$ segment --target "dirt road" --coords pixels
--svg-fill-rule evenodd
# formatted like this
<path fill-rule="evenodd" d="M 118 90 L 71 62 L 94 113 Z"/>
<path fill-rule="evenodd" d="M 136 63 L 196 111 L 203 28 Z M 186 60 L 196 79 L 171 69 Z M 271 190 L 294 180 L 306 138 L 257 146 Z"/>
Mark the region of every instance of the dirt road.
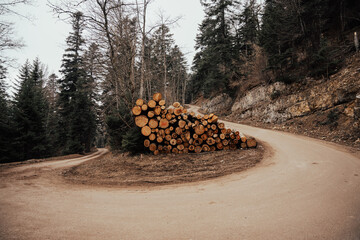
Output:
<path fill-rule="evenodd" d="M 225 123 L 230 127 L 251 135 L 265 142 L 270 146 L 272 154 L 256 167 L 247 171 L 213 180 L 189 184 L 150 188 L 107 188 L 66 184 L 56 173 L 60 168 L 86 161 L 87 157 L 82 159 L 40 163 L 12 168 L 1 172 L 0 195 L 0 239 L 352 239 L 360 239 L 360 159 L 335 145 L 312 139 L 281 132 L 260 129 L 232 123 Z"/>

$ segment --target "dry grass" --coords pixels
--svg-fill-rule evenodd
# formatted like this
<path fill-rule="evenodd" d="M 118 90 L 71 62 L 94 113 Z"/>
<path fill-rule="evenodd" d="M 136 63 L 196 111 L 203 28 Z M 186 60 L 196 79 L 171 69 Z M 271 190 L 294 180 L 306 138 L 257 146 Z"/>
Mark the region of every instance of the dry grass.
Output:
<path fill-rule="evenodd" d="M 264 149 L 261 145 L 256 149 L 212 152 L 196 154 L 184 154 L 180 155 L 176 154 L 155 156 L 153 155 L 142 155 L 132 156 L 124 154 L 120 155 L 109 154 L 102 158 L 88 161 L 63 172 L 63 176 L 69 181 L 73 183 L 96 185 L 138 186 L 149 185 L 147 186 L 193 182 L 218 177 L 245 170 L 255 166 L 263 157 L 264 153 Z"/>

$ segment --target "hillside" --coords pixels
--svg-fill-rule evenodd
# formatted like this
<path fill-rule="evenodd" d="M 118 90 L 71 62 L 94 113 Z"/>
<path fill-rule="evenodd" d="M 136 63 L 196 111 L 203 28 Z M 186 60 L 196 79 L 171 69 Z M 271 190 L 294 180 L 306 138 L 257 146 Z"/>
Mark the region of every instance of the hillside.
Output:
<path fill-rule="evenodd" d="M 232 100 L 228 95 L 224 94 L 218 96 L 210 100 L 204 101 L 201 105 L 204 112 L 213 112 L 222 113 L 226 118 L 251 125 L 288 131 L 355 147 L 360 149 L 360 129 L 359 122 L 360 114 L 359 110 L 360 104 L 360 54 L 355 54 L 346 59 L 344 67 L 335 74 L 326 79 L 319 80 L 308 78 L 304 81 L 288 84 L 277 82 L 270 84 L 263 84 L 255 87 L 243 93 L 238 93 Z"/>

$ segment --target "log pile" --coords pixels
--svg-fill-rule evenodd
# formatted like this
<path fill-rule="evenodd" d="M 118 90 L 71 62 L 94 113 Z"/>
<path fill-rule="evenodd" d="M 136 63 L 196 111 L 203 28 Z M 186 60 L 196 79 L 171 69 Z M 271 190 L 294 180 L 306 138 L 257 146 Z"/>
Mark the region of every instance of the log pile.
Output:
<path fill-rule="evenodd" d="M 240 148 L 253 148 L 257 146 L 257 141 L 253 138 L 249 138 L 240 132 L 225 128 L 224 123 L 218 121 L 218 117 L 213 114 L 201 116 L 197 115 L 193 112 L 188 112 L 180 103 L 176 102 L 168 108 L 164 105 L 166 104 L 162 97 L 161 93 L 155 93 L 152 100 L 146 102 L 142 99 L 138 99 L 135 106 L 132 108 L 132 112 L 135 117 L 135 123 L 141 130 L 142 135 L 146 137 L 143 145 L 156 155 L 163 153 L 188 153 L 192 152 L 196 153 L 223 150 L 234 150 Z"/>

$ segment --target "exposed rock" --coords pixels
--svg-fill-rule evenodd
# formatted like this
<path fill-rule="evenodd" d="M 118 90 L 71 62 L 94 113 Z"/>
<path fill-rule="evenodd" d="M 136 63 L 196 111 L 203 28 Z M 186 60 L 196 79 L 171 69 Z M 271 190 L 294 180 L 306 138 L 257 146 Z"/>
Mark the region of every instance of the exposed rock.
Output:
<path fill-rule="evenodd" d="M 331 109 L 339 105 L 345 105 L 340 112 L 351 118 L 360 118 L 360 106 L 353 105 L 356 99 L 356 95 L 360 90 L 360 74 L 355 71 L 351 71 L 346 68 L 332 76 L 330 80 L 325 80 L 319 81 L 308 79 L 305 83 L 297 83 L 290 85 L 286 85 L 282 83 L 276 83 L 268 85 L 259 86 L 249 91 L 244 96 L 238 96 L 231 109 L 233 114 L 241 119 L 246 119 L 250 118 L 254 120 L 266 123 L 280 123 L 298 117 L 302 117 L 320 111 Z"/>
<path fill-rule="evenodd" d="M 219 114 L 223 113 L 227 111 L 231 108 L 232 102 L 233 102 L 229 95 L 228 95 L 224 93 L 217 96 L 209 101 L 206 102 L 201 105 L 201 108 L 204 112 L 209 113 L 215 113 Z"/>
<path fill-rule="evenodd" d="M 354 103 L 350 105 L 346 108 L 345 107 L 344 114 L 347 116 L 353 118 L 355 117 L 354 110 L 355 103 L 354 105 Z"/>
<path fill-rule="evenodd" d="M 306 101 L 302 101 L 302 102 L 297 103 L 293 105 L 288 108 L 288 111 L 291 117 L 297 117 L 304 116 L 311 112 L 309 105 L 310 104 Z"/>
<path fill-rule="evenodd" d="M 344 68 L 327 79 L 316 80 L 309 77 L 302 81 L 286 85 L 280 82 L 267 85 L 265 84 L 249 89 L 243 94 L 239 94 L 231 107 L 231 115 L 228 116 L 229 119 L 248 124 L 282 130 L 286 127 L 286 131 L 294 132 L 314 137 L 317 137 L 335 142 L 346 142 L 353 145 L 360 138 L 360 73 L 359 69 L 360 63 L 360 55 L 355 55 L 346 61 Z M 227 108 L 232 103 L 228 96 L 221 95 L 202 106 L 211 111 L 220 111 Z"/>

